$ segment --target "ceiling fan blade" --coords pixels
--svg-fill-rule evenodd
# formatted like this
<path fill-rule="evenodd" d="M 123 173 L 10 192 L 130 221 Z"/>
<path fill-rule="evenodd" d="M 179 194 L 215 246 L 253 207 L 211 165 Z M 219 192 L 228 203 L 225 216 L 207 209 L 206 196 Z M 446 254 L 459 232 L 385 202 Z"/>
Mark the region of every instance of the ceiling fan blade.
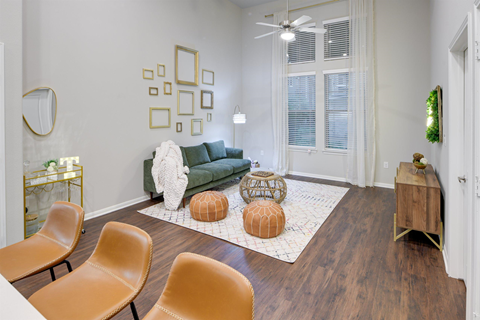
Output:
<path fill-rule="evenodd" d="M 266 36 L 271 35 L 278 32 L 280 30 L 277 30 L 275 31 L 261 35 L 254 38 L 255 39 L 257 39 L 262 38 Z"/>
<path fill-rule="evenodd" d="M 311 20 L 312 18 L 308 16 L 304 15 L 302 16 L 293 22 L 291 24 L 292 27 L 296 27 L 302 25 L 302 24 L 307 22 Z"/>
<path fill-rule="evenodd" d="M 327 30 L 326 29 L 314 28 L 303 28 L 304 27 L 296 29 L 303 32 L 306 32 L 322 34 L 326 33 Z"/>
<path fill-rule="evenodd" d="M 317 24 L 313 22 L 314 23 L 303 24 L 305 25 L 299 26 L 302 28 L 306 28 L 313 27 Z M 299 28 L 298 26 L 297 28 Z"/>
<path fill-rule="evenodd" d="M 258 22 L 255 24 L 260 25 L 274 27 L 281 28 L 281 26 L 279 25 L 270 24 L 268 23 Z"/>

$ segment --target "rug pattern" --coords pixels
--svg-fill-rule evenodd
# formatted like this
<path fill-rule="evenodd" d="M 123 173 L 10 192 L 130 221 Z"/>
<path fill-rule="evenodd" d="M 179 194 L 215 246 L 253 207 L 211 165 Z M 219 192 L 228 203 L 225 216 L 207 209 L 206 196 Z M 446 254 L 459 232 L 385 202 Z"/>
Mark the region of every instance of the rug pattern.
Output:
<path fill-rule="evenodd" d="M 203 222 L 197 221 L 192 218 L 187 204 L 186 208 L 181 208 L 176 211 L 167 210 L 163 202 L 138 211 L 140 213 L 204 233 L 283 261 L 291 263 L 295 262 L 317 231 L 322 225 L 349 189 L 346 188 L 286 179 L 288 190 L 286 198 L 281 204 L 286 216 L 286 223 L 284 232 L 277 237 L 270 239 L 261 239 L 246 233 L 243 227 L 243 209 L 247 205 L 241 197 L 238 191 L 239 178 L 213 189 L 224 193 L 227 197 L 229 202 L 229 210 L 226 219 L 214 222 Z"/>

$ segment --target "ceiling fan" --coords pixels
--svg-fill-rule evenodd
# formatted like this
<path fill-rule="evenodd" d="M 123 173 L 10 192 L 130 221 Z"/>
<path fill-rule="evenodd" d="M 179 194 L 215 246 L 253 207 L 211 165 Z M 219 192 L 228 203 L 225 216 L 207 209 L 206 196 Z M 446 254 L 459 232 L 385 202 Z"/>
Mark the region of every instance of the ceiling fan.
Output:
<path fill-rule="evenodd" d="M 287 20 L 283 21 L 277 25 L 267 23 L 259 22 L 255 23 L 258 25 L 268 26 L 280 29 L 255 37 L 255 39 L 262 38 L 273 34 L 280 33 L 281 39 L 288 41 L 295 41 L 295 35 L 294 31 L 298 31 L 323 34 L 327 31 L 321 28 L 310 28 L 315 25 L 314 23 L 304 24 L 312 19 L 311 17 L 304 15 L 292 22 L 289 19 L 289 0 L 287 0 Z"/>

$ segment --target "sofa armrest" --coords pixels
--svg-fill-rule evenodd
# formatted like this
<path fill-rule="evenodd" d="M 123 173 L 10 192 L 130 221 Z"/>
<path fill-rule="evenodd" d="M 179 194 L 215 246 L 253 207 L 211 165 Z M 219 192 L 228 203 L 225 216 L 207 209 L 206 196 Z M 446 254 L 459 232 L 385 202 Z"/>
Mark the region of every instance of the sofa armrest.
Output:
<path fill-rule="evenodd" d="M 146 159 L 148 160 L 144 160 L 144 190 L 148 192 L 151 192 L 156 193 L 156 190 L 155 185 L 151 171 L 153 166 L 153 159 Z"/>
<path fill-rule="evenodd" d="M 231 148 L 227 147 L 226 150 L 227 158 L 239 159 L 243 159 L 243 149 L 235 148 Z"/>

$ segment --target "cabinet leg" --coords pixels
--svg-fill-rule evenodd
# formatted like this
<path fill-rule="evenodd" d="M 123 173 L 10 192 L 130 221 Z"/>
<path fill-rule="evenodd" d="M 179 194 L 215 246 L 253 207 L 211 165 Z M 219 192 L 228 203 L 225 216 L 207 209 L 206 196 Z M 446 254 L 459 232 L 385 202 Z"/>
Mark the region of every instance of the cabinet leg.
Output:
<path fill-rule="evenodd" d="M 396 223 L 396 212 L 394 215 L 394 241 L 395 243 L 397 239 L 396 236 L 396 228 L 397 230 Z"/>
<path fill-rule="evenodd" d="M 182 200 L 183 204 L 183 208 L 185 208 L 186 204 L 186 198 L 183 198 L 183 202 Z"/>
<path fill-rule="evenodd" d="M 153 192 L 150 192 L 150 199 L 153 200 Z"/>

